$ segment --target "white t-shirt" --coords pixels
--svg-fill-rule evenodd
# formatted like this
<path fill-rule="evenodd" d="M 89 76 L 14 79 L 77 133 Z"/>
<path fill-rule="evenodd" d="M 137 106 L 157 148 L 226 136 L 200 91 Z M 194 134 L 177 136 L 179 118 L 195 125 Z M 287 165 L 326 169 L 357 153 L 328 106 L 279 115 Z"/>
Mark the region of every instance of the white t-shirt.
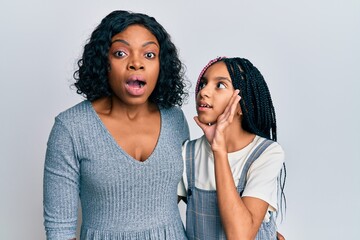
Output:
<path fill-rule="evenodd" d="M 269 204 L 269 211 L 276 211 L 277 207 L 277 178 L 284 162 L 284 152 L 280 145 L 276 142 L 267 147 L 261 155 L 253 163 L 250 167 L 247 173 L 247 182 L 244 190 L 242 196 L 255 197 L 261 199 Z M 199 189 L 208 190 L 216 190 L 215 174 L 214 167 L 214 159 L 210 145 L 205 136 L 203 136 L 195 141 L 195 187 Z M 255 136 L 254 140 L 241 150 L 234 152 L 228 153 L 228 159 L 233 176 L 235 186 L 238 185 L 242 170 L 247 159 L 253 151 L 253 150 L 265 139 L 259 136 Z M 186 153 L 183 147 L 184 170 L 183 177 L 178 186 L 178 196 L 186 196 L 188 185 L 186 173 L 186 166 L 185 161 Z M 268 222 L 269 214 L 267 213 L 264 220 Z"/>

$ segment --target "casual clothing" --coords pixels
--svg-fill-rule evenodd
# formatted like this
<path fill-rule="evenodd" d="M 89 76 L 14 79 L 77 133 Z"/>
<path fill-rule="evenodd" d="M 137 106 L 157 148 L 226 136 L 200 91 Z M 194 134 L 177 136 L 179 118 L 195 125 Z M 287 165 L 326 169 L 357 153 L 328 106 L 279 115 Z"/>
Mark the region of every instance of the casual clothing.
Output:
<path fill-rule="evenodd" d="M 189 136 L 188 126 L 183 113 L 179 108 L 160 109 L 161 119 L 161 126 L 160 133 L 156 147 L 147 160 L 143 162 L 139 162 L 122 150 L 103 124 L 89 101 L 84 101 L 58 115 L 49 138 L 44 171 L 44 214 L 47 239 L 57 239 L 61 240 L 74 238 L 76 233 L 79 195 L 81 200 L 82 215 L 81 240 L 89 239 L 96 240 L 105 239 L 109 240 L 118 239 L 186 239 L 185 233 L 177 204 L 176 189 L 183 171 L 183 163 L 181 157 L 181 145 Z"/>
<path fill-rule="evenodd" d="M 183 151 L 183 157 L 186 161 L 183 179 L 178 188 L 178 195 L 183 196 L 187 196 L 188 200 L 187 211 L 187 234 L 189 239 L 226 239 L 222 226 L 217 203 L 216 190 L 214 171 L 214 160 L 211 148 L 204 136 L 196 140 L 185 143 Z M 228 154 L 229 163 L 233 174 L 235 184 L 240 195 L 254 197 L 262 199 L 270 204 L 268 211 L 260 228 L 256 239 L 276 239 L 276 226 L 274 216 L 274 212 L 277 207 L 277 177 L 284 160 L 284 153 L 281 147 L 278 143 L 256 136 L 250 144 L 241 150 Z"/>

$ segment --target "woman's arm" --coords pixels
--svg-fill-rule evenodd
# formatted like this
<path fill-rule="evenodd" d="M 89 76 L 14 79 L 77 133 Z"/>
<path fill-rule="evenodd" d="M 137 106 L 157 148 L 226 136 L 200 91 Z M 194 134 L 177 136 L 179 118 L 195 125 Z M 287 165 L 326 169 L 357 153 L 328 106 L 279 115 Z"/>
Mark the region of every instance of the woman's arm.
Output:
<path fill-rule="evenodd" d="M 74 239 L 76 235 L 79 191 L 79 162 L 77 161 L 72 139 L 68 130 L 60 120 L 57 118 L 50 134 L 48 142 L 44 169 L 43 196 L 44 222 L 47 239 Z"/>

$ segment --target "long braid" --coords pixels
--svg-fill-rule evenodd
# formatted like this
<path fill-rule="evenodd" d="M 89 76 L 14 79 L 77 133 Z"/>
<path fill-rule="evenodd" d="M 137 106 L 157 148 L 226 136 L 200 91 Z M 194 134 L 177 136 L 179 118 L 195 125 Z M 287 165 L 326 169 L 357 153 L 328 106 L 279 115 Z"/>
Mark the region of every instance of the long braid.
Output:
<path fill-rule="evenodd" d="M 270 92 L 264 78 L 258 69 L 248 60 L 244 58 L 233 58 L 219 57 L 210 61 L 202 70 L 198 79 L 195 91 L 197 96 L 199 89 L 199 83 L 203 75 L 210 66 L 217 62 L 222 61 L 226 64 L 229 73 L 232 80 L 233 87 L 240 90 L 239 94 L 241 97 L 240 104 L 243 115 L 241 124 L 243 129 L 249 132 L 274 141 L 277 141 L 277 130 L 275 110 L 272 101 Z M 286 177 L 286 167 L 284 162 L 278 178 L 278 182 L 280 189 L 280 205 L 279 209 L 283 220 L 283 208 L 286 212 L 286 198 L 284 192 Z"/>
<path fill-rule="evenodd" d="M 259 71 L 253 66 L 251 62 L 246 59 L 240 58 L 231 58 L 229 59 L 224 59 L 224 61 L 227 66 L 230 76 L 233 80 L 234 88 L 240 89 L 240 97 L 241 95 L 240 105 L 244 112 L 242 124 L 243 128 L 247 131 L 272 140 L 276 141 L 276 132 L 272 132 L 272 127 L 276 127 L 276 122 L 273 112 L 273 107 L 269 91 L 264 79 Z"/>
<path fill-rule="evenodd" d="M 221 60 L 224 61 L 227 67 L 235 89 L 241 89 L 239 94 L 241 97 L 240 104 L 243 114 L 242 126 L 244 130 L 277 142 L 277 130 L 275 109 L 273 104 L 268 86 L 264 78 L 260 72 L 249 60 L 242 58 L 226 58 Z M 282 220 L 283 218 L 283 210 L 286 210 L 286 198 L 284 192 L 286 176 L 286 167 L 284 162 L 278 178 L 278 182 L 280 189 L 280 209 Z"/>

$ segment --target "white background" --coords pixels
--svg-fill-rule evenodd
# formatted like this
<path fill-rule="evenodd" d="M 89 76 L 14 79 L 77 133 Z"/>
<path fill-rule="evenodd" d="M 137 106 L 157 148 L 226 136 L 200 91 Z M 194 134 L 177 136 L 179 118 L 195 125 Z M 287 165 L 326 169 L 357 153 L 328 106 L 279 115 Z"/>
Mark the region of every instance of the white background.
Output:
<path fill-rule="evenodd" d="M 104 16 L 116 9 L 122 9 L 143 12 L 155 17 L 168 31 L 179 50 L 180 56 L 187 67 L 187 75 L 193 85 L 201 69 L 210 59 L 220 55 L 247 57 L 262 72 L 269 85 L 277 112 L 278 140 L 285 150 L 288 173 L 286 192 L 288 203 L 286 218 L 278 227 L 288 240 L 307 239 L 358 239 L 358 228 L 360 224 L 360 152 L 359 148 L 360 96 L 360 0 L 247 1 L 243 0 L 201 1 L 129 1 L 105 1 L 81 0 L 77 1 L 5 0 L 0 2 L 0 71 L 1 75 L 0 128 L 0 239 L 44 239 L 42 211 L 42 180 L 44 157 L 48 135 L 56 115 L 82 100 L 70 86 L 75 65 L 90 34 Z M 195 115 L 193 90 L 188 103 L 183 108 L 188 119 L 192 138 L 198 137 L 202 134 L 191 118 Z M 180 205 L 181 212 L 184 213 L 184 205 Z"/>

